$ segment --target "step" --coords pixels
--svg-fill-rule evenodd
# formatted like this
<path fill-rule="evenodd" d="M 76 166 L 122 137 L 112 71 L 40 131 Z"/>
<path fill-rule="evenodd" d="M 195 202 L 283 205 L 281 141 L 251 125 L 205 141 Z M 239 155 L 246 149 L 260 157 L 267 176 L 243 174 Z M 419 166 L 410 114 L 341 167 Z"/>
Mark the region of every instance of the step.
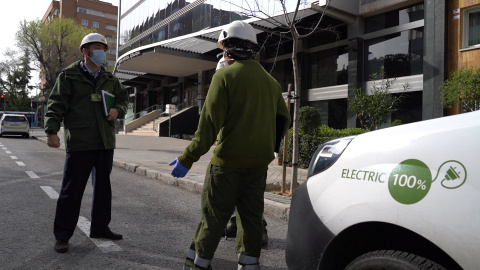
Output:
<path fill-rule="evenodd" d="M 146 131 L 139 130 L 135 130 L 131 132 L 129 132 L 125 135 L 132 135 L 149 136 L 157 136 L 156 132 L 152 130 L 144 130 Z"/>

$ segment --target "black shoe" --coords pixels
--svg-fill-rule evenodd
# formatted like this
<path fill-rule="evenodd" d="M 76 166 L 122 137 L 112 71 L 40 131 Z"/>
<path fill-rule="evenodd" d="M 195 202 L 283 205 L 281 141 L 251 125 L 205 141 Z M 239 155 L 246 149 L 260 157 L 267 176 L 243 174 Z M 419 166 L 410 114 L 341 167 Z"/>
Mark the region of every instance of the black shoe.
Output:
<path fill-rule="evenodd" d="M 68 240 L 57 240 L 54 246 L 54 250 L 58 253 L 65 253 L 69 251 L 69 245 Z"/>
<path fill-rule="evenodd" d="M 225 237 L 226 234 L 226 237 L 235 238 L 237 233 L 237 227 L 235 226 L 227 226 L 225 230 L 222 233 L 222 237 Z"/>
<path fill-rule="evenodd" d="M 106 233 L 102 234 L 94 234 L 90 233 L 90 238 L 103 238 L 111 240 L 119 240 L 123 239 L 123 236 L 120 234 L 115 233 L 110 230 L 109 229 Z"/>

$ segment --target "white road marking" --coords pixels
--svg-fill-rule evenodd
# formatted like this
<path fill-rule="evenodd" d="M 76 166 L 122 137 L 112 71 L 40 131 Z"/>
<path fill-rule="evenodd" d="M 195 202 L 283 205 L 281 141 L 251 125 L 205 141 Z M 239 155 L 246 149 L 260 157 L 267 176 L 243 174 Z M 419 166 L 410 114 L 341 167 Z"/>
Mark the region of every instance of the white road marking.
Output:
<path fill-rule="evenodd" d="M 109 240 L 90 238 L 95 245 L 103 252 L 111 252 L 122 251 L 122 248 L 116 244 Z M 84 217 L 80 216 L 77 225 L 88 237 L 90 233 L 90 221 Z M 48 196 L 52 199 L 58 199 L 59 195 L 55 190 L 49 186 L 41 186 L 41 187 Z"/>
<path fill-rule="evenodd" d="M 49 186 L 41 186 L 42 190 L 52 199 L 58 199 L 59 195 L 54 189 Z"/>
<path fill-rule="evenodd" d="M 26 166 L 23 162 L 19 161 L 16 161 L 17 165 L 22 166 Z"/>
<path fill-rule="evenodd" d="M 10 156 L 12 160 L 13 158 L 14 160 L 19 158 L 15 157 L 17 156 Z"/>
<path fill-rule="evenodd" d="M 7 150 L 7 148 L 6 147 L 2 147 L 3 150 Z"/>
<path fill-rule="evenodd" d="M 26 172 L 30 177 L 30 178 L 34 179 L 35 178 L 41 178 L 32 171 L 26 171 Z"/>
<path fill-rule="evenodd" d="M 12 152 L 10 151 L 4 151 L 8 154 L 12 154 Z"/>
<path fill-rule="evenodd" d="M 111 252 L 122 251 L 122 248 L 116 244 L 112 241 L 103 239 L 91 238 L 91 239 L 98 248 L 104 252 Z M 80 216 L 77 225 L 88 237 L 90 233 L 90 221 L 88 220 L 84 217 Z"/>

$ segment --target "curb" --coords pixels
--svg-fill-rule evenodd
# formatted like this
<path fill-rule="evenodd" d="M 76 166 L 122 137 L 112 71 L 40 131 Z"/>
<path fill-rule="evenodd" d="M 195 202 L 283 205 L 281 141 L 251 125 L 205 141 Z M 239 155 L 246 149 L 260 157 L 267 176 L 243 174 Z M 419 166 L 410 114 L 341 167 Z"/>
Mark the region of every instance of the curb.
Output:
<path fill-rule="evenodd" d="M 120 161 L 113 159 L 113 166 L 132 172 L 145 177 L 163 182 L 163 183 L 179 187 L 198 194 L 201 194 L 203 187 L 203 183 L 185 178 L 175 178 L 169 174 L 141 166 L 138 164 Z M 264 206 L 264 212 L 276 218 L 288 221 L 290 209 L 290 205 L 282 202 L 283 196 L 272 194 L 265 191 Z M 31 136 L 30 138 L 47 143 L 45 139 L 35 136 Z"/>

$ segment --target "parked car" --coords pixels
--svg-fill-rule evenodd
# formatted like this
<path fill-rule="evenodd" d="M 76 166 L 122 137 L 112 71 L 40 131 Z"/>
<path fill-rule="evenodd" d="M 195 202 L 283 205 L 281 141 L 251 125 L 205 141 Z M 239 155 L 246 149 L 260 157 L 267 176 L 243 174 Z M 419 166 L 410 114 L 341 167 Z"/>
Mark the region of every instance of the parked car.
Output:
<path fill-rule="evenodd" d="M 0 120 L 0 136 L 9 135 L 21 135 L 26 138 L 30 138 L 30 125 L 28 119 L 24 115 L 16 114 L 3 114 Z"/>
<path fill-rule="evenodd" d="M 480 269 L 480 165 L 478 156 L 480 152 L 480 111 L 478 111 L 378 130 L 351 137 L 337 139 L 319 146 L 309 165 L 307 180 L 295 190 L 292 198 L 286 243 L 286 260 L 289 270 L 334 269 Z"/>

